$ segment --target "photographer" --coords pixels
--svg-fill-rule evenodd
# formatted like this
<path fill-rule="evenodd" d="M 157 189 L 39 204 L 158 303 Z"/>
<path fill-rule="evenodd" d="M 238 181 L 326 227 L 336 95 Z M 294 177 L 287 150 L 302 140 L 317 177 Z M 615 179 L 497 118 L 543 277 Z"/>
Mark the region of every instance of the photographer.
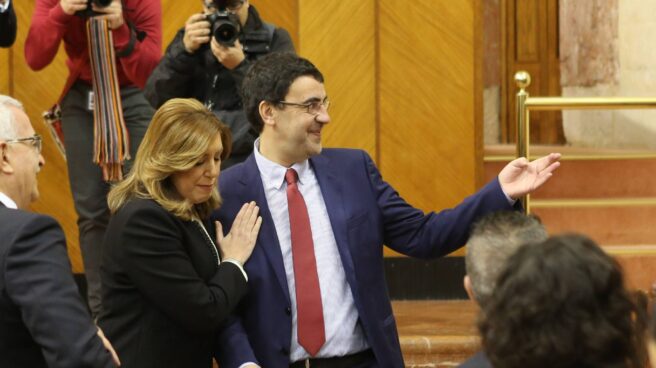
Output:
<path fill-rule="evenodd" d="M 53 61 L 62 42 L 68 58 L 66 62 L 69 73 L 61 98 L 61 120 L 65 141 L 69 179 L 78 219 L 80 245 L 87 281 L 89 306 L 95 318 L 101 307 L 99 268 L 102 242 L 109 217 L 106 197 L 110 186 L 108 181 L 120 179 L 122 169 L 126 173 L 131 165 L 130 154 L 135 154 L 154 112 L 141 91 L 148 77 L 159 61 L 161 53 L 161 5 L 159 0 L 37 0 L 25 46 L 26 61 L 32 70 L 41 70 Z M 121 135 L 118 141 L 99 137 L 99 122 L 108 120 L 113 124 L 120 123 L 127 136 Z M 98 44 L 97 40 L 106 41 L 109 37 L 102 39 L 92 32 L 94 24 L 99 24 L 103 32 L 111 33 L 113 43 Z M 98 159 L 99 146 L 107 152 L 121 151 L 118 161 Z M 105 87 L 110 74 L 115 79 L 111 90 L 100 89 L 102 98 L 95 98 L 99 86 Z M 114 113 L 109 119 L 99 113 L 103 107 Z M 98 54 L 105 58 L 108 66 L 95 61 Z M 89 51 L 89 43 L 95 45 L 93 58 Z M 103 22 L 95 22 L 99 19 L 107 20 L 106 29 Z M 87 25 L 91 36 L 87 37 Z"/>
<path fill-rule="evenodd" d="M 193 97 L 204 103 L 209 108 L 231 129 L 233 141 L 231 157 L 223 162 L 222 169 L 243 161 L 252 151 L 256 133 L 251 131 L 242 107 L 241 99 L 238 92 L 242 80 L 251 63 L 260 57 L 272 52 L 294 52 L 294 48 L 288 32 L 269 23 L 263 22 L 255 8 L 246 0 L 204 0 L 204 13 L 192 15 L 167 48 L 166 54 L 148 80 L 145 90 L 146 97 L 154 107 L 158 107 L 171 98 L 182 97 L 186 98 Z M 222 44 L 213 35 L 213 30 L 225 15 L 232 15 L 238 23 L 238 39 L 231 44 Z"/>

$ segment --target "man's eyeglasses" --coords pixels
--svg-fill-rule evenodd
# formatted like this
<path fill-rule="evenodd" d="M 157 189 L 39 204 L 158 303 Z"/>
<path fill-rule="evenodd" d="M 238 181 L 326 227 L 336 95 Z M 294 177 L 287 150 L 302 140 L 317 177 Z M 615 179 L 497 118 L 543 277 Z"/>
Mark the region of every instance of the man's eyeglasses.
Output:
<path fill-rule="evenodd" d="M 245 0 L 231 0 L 233 1 L 228 0 L 223 2 L 226 4 L 225 7 L 228 12 L 235 13 L 241 9 L 245 2 Z M 217 4 L 213 1 L 204 1 L 204 7 L 213 12 L 217 11 L 218 9 Z"/>
<path fill-rule="evenodd" d="M 9 144 L 16 143 L 21 143 L 28 144 L 35 148 L 39 154 L 41 153 L 42 149 L 42 138 L 40 135 L 36 134 L 30 137 L 14 139 L 10 140 L 6 140 L 5 143 Z"/>
<path fill-rule="evenodd" d="M 330 105 L 330 100 L 326 97 L 323 101 L 317 100 L 305 103 L 298 103 L 283 101 L 278 101 L 277 104 L 285 106 L 293 106 L 305 109 L 305 112 L 312 115 L 317 115 L 321 113 L 323 107 L 327 111 Z"/>

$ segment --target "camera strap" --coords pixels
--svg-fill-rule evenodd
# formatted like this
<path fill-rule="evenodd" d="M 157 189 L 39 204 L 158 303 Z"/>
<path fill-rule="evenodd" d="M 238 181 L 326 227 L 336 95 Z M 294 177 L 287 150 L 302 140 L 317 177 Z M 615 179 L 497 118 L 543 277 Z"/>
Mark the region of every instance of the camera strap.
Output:
<path fill-rule="evenodd" d="M 129 149 L 129 137 L 123 115 L 113 39 L 106 19 L 90 18 L 87 23 L 88 48 L 90 55 L 90 64 L 92 75 L 92 85 L 95 98 L 94 109 L 94 149 L 93 162 L 99 165 L 102 169 L 104 180 L 110 182 L 122 180 L 122 166 L 125 160 L 130 158 Z"/>
<path fill-rule="evenodd" d="M 248 54 L 265 54 L 270 52 L 273 36 L 276 28 L 273 24 L 262 22 L 262 27 L 259 29 L 245 32 L 241 41 L 242 43 L 244 52 Z"/>

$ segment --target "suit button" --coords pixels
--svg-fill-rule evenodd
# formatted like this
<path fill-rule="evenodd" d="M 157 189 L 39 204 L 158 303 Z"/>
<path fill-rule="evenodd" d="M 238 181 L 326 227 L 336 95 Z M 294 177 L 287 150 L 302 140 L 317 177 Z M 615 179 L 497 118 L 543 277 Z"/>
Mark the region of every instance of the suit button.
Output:
<path fill-rule="evenodd" d="M 284 354 L 282 355 L 287 355 L 285 356 L 289 355 L 289 351 L 284 347 L 280 349 L 282 350 L 280 351 Z"/>
<path fill-rule="evenodd" d="M 291 315 L 291 309 L 290 307 L 286 307 L 285 309 L 285 313 L 288 315 Z"/>

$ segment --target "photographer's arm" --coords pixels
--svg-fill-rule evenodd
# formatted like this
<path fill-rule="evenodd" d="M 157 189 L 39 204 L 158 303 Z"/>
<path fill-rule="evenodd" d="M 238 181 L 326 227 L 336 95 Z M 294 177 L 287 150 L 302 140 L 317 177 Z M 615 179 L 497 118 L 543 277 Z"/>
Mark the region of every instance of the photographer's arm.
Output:
<path fill-rule="evenodd" d="M 142 0 L 137 2 L 134 9 L 123 9 L 123 18 L 127 20 L 117 28 L 113 30 L 114 46 L 119 57 L 118 59 L 123 69 L 132 82 L 143 89 L 148 78 L 159 62 L 161 56 L 162 38 L 162 17 L 161 4 L 159 0 Z M 139 41 L 139 34 L 144 35 L 143 39 Z"/>
<path fill-rule="evenodd" d="M 158 108 L 167 101 L 172 98 L 182 98 L 193 97 L 193 88 L 198 87 L 193 84 L 193 79 L 194 71 L 198 64 L 198 58 L 194 55 L 188 54 L 185 49 L 182 39 L 184 34 L 181 30 L 168 47 L 163 58 L 154 70 L 148 79 L 144 89 L 144 93 L 147 99 L 153 107 Z"/>
<path fill-rule="evenodd" d="M 61 41 L 67 28 L 69 23 L 74 16 L 75 9 L 80 5 L 74 0 L 37 0 L 35 6 L 25 44 L 25 55 L 26 61 L 30 68 L 37 71 L 42 69 L 51 63 L 57 53 Z M 85 5 L 87 0 L 83 0 Z"/>

